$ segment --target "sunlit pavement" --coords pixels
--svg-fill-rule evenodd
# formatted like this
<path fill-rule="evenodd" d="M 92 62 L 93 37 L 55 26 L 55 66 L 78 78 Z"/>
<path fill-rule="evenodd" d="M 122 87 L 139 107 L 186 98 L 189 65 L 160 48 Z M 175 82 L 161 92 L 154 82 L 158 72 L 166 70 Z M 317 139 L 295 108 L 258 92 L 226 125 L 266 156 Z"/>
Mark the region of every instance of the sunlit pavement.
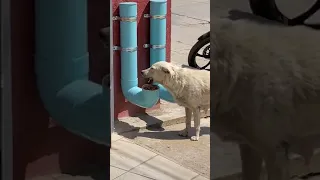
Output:
<path fill-rule="evenodd" d="M 205 180 L 208 178 L 205 178 L 190 169 L 188 169 L 170 160 L 154 151 L 152 151 L 136 144 L 132 141 L 116 134 L 113 134 L 112 139 L 112 145 L 110 159 L 110 166 L 111 174 L 110 179 L 119 180 L 146 180 L 150 179 L 165 180 Z"/>
<path fill-rule="evenodd" d="M 171 38 L 171 62 L 181 65 L 188 65 L 188 54 L 191 48 L 197 41 L 198 37 L 210 30 L 210 23 L 209 25 L 210 18 L 210 0 L 172 0 L 172 9 Z"/>

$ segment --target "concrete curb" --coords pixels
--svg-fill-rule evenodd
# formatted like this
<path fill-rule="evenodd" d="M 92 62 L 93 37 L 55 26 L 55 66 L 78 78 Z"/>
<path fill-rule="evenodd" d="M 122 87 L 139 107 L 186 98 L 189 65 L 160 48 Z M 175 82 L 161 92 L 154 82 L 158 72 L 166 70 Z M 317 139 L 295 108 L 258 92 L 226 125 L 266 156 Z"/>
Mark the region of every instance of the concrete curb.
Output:
<path fill-rule="evenodd" d="M 161 108 L 158 110 L 151 111 L 136 117 L 132 117 L 120 118 L 116 120 L 114 124 L 116 133 L 120 134 L 128 132 L 141 130 L 146 129 L 158 129 L 176 124 L 184 123 L 185 121 L 185 112 L 184 108 L 175 104 L 166 102 L 161 104 Z M 210 117 L 210 112 L 208 111 L 207 113 L 201 112 L 201 118 Z"/>

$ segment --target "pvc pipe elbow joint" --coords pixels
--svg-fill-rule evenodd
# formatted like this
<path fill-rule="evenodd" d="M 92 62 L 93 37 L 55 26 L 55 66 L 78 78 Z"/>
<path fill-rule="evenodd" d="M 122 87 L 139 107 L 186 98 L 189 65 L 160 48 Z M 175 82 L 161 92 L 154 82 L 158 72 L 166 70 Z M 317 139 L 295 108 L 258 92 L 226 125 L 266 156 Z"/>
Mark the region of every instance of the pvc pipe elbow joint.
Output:
<path fill-rule="evenodd" d="M 175 103 L 175 101 L 173 97 L 169 91 L 160 84 L 157 84 L 159 88 L 160 92 L 160 98 L 166 101 L 173 103 Z"/>
<path fill-rule="evenodd" d="M 157 104 L 157 103 L 159 100 L 159 89 L 157 90 L 145 90 L 135 85 L 138 84 L 138 80 L 133 80 L 135 81 L 122 81 L 121 84 L 122 89 L 124 97 L 130 102 L 140 107 L 145 108 L 150 108 Z"/>

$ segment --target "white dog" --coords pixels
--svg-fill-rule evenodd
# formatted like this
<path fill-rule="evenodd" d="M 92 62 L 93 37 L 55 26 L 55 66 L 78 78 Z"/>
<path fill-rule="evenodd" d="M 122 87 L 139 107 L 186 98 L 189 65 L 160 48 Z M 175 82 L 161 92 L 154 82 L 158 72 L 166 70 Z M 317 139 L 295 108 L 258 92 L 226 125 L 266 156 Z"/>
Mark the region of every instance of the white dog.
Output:
<path fill-rule="evenodd" d="M 320 46 L 316 44 L 320 42 L 319 32 L 302 26 L 288 27 L 279 25 L 261 24 L 249 21 L 239 20 L 234 22 L 227 20 L 217 20 L 211 17 L 211 45 L 214 52 L 211 56 L 210 68 L 212 75 L 213 112 L 215 117 L 211 130 L 222 139 L 226 141 L 235 141 L 239 144 L 242 163 L 242 180 L 259 180 L 263 159 L 268 173 L 268 180 L 290 180 L 290 164 L 288 158 L 290 153 L 300 154 L 305 160 L 307 165 L 309 164 L 315 148 L 320 148 Z"/>
<path fill-rule="evenodd" d="M 175 100 L 178 105 L 185 107 L 186 117 L 186 128 L 179 133 L 182 137 L 183 136 L 187 137 L 190 129 L 191 129 L 191 118 L 193 113 L 194 123 L 196 131 L 196 135 L 191 137 L 191 140 L 195 141 L 199 140 L 200 132 L 200 110 L 204 110 L 207 111 L 210 107 L 210 72 L 205 70 L 200 70 L 196 69 L 186 68 L 179 67 L 167 62 L 157 62 L 149 68 L 142 71 L 142 75 L 146 78 L 150 78 L 154 82 L 158 83 L 164 86 L 171 94 Z"/>

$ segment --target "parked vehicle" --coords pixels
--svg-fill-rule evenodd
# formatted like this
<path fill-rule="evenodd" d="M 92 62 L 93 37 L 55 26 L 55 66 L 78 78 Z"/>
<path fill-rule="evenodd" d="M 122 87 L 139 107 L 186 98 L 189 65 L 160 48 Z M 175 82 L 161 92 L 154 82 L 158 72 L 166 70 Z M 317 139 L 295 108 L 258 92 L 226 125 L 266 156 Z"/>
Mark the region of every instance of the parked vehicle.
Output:
<path fill-rule="evenodd" d="M 282 13 L 281 13 L 276 4 L 276 0 L 249 0 L 249 2 L 251 10 L 255 15 L 263 17 L 270 20 L 276 21 L 289 26 L 302 25 L 308 26 L 315 29 L 320 29 L 320 24 L 306 24 L 305 21 L 318 11 L 320 8 L 320 0 L 317 0 L 309 9 L 298 16 L 294 18 L 291 19 L 287 17 Z"/>
<path fill-rule="evenodd" d="M 280 11 L 277 7 L 275 0 L 249 0 L 251 10 L 255 15 L 263 17 L 267 19 L 279 22 L 288 26 L 303 25 L 316 29 L 320 29 L 320 24 L 306 24 L 305 21 L 314 14 L 320 9 L 320 0 L 317 0 L 313 5 L 313 6 L 303 13 L 296 17 L 291 19 L 287 17 L 283 14 Z M 188 65 L 195 68 L 202 69 L 210 70 L 209 65 L 210 67 L 210 31 L 209 31 L 199 37 L 197 42 L 193 46 L 189 52 L 188 59 Z M 199 62 L 199 58 L 201 58 L 201 62 Z"/>
<path fill-rule="evenodd" d="M 210 31 L 209 31 L 199 37 L 198 40 L 193 46 L 189 52 L 188 58 L 188 62 L 189 66 L 200 69 L 204 69 L 211 70 L 207 68 L 210 64 Z M 201 63 L 198 61 L 197 63 L 197 57 L 203 58 Z"/>

